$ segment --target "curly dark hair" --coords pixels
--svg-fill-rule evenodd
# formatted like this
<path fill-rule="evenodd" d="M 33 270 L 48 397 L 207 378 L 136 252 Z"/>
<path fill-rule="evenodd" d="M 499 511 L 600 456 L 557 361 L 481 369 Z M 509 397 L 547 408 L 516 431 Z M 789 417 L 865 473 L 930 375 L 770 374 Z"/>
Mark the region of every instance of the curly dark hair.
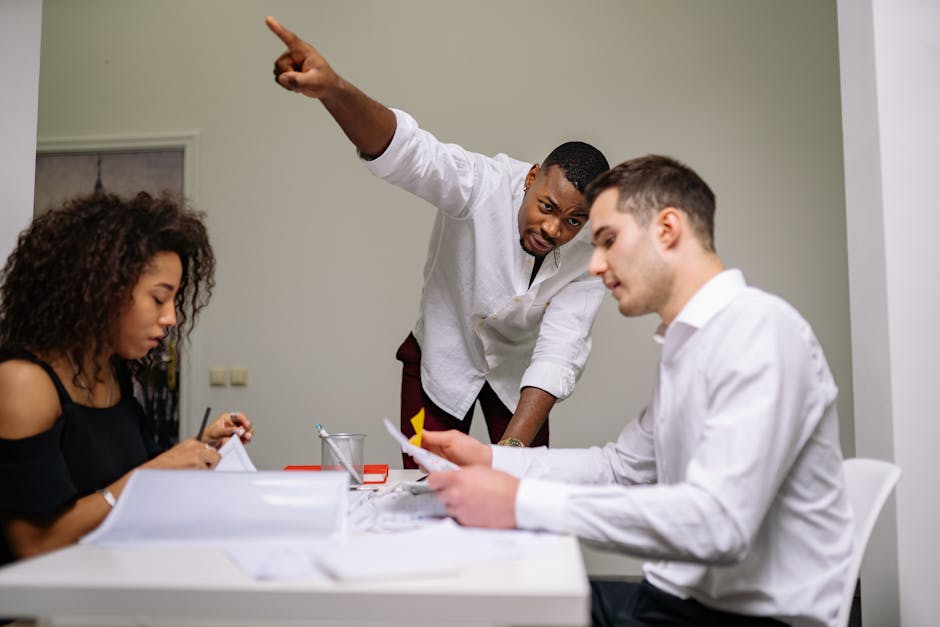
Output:
<path fill-rule="evenodd" d="M 5 350 L 24 350 L 41 355 L 60 354 L 72 358 L 80 371 L 88 356 L 97 357 L 115 343 L 120 315 L 131 299 L 134 286 L 157 252 L 176 252 L 182 263 L 182 279 L 175 298 L 178 338 L 186 340 L 200 311 L 208 304 L 214 284 L 215 259 L 201 213 L 192 211 L 166 195 L 155 198 L 144 192 L 131 199 L 100 193 L 71 200 L 62 207 L 39 215 L 21 235 L 0 276 L 0 347 Z M 136 374 L 150 366 L 154 350 L 146 357 L 129 365 Z"/>
<path fill-rule="evenodd" d="M 592 145 L 579 141 L 570 141 L 560 145 L 553 150 L 543 162 L 541 168 L 546 169 L 553 165 L 559 166 L 564 173 L 566 178 L 580 193 L 584 194 L 587 185 L 599 175 L 609 169 L 609 163 L 602 153 Z"/>

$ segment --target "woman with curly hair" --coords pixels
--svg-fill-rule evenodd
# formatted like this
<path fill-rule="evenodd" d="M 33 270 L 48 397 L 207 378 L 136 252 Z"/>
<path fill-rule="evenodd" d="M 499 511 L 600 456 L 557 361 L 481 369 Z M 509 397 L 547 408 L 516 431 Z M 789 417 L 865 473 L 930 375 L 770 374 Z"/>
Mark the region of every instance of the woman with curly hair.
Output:
<path fill-rule="evenodd" d="M 221 458 L 215 448 L 230 437 L 251 438 L 253 425 L 244 415 L 225 413 L 205 428 L 201 441 L 189 439 L 160 454 L 147 431 L 144 412 L 133 396 L 132 376 L 146 369 L 155 351 L 173 326 L 182 338 L 187 338 L 198 313 L 207 305 L 212 289 L 215 260 L 201 216 L 164 197 L 155 198 L 143 193 L 130 201 L 104 193 L 78 199 L 36 218 L 22 234 L 0 277 L 0 530 L 0 564 L 73 543 L 100 524 L 135 468 L 213 468 Z"/>

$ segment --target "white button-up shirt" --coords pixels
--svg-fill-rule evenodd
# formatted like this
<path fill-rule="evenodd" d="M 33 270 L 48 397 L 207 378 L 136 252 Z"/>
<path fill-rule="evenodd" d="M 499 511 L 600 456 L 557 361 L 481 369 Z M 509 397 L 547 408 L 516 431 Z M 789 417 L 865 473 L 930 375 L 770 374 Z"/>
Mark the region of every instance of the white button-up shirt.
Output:
<path fill-rule="evenodd" d="M 546 257 L 534 281 L 529 285 L 534 259 L 521 248 L 517 217 L 524 194 L 524 179 L 532 165 L 501 154 L 491 157 L 473 153 L 453 144 L 444 144 L 419 127 L 410 115 L 396 110 L 397 128 L 388 149 L 379 157 L 365 164 L 374 174 L 432 203 L 438 210 L 429 245 L 419 317 L 413 332 L 422 350 L 421 376 L 424 390 L 435 403 L 456 418 L 465 416 L 486 380 L 506 406 L 515 411 L 522 387 L 533 385 L 562 400 L 571 394 L 591 349 L 590 331 L 603 295 L 603 284 L 586 271 L 590 256 L 589 227 Z"/>
<path fill-rule="evenodd" d="M 664 333 L 655 394 L 646 410 L 605 447 L 580 450 L 494 448 L 494 466 L 523 478 L 515 502 L 519 527 L 572 533 L 622 551 L 654 559 L 643 566 L 646 578 L 661 590 L 725 611 L 774 617 L 798 625 L 833 625 L 838 610 L 852 547 L 852 520 L 844 490 L 836 404 L 837 390 L 822 351 L 809 325 L 783 300 L 746 285 L 740 272 L 731 269 L 718 275 L 699 290 Z"/>

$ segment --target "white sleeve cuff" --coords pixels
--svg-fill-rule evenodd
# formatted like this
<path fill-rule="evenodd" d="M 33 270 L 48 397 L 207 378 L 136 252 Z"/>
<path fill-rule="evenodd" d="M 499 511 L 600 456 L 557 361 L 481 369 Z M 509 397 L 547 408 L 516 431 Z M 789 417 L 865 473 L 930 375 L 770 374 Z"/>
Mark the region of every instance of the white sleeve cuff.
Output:
<path fill-rule="evenodd" d="M 517 526 L 521 529 L 540 530 L 564 533 L 568 531 L 564 524 L 564 515 L 569 493 L 569 486 L 561 483 L 534 479 L 524 479 L 520 481 L 515 503 L 515 513 Z"/>
<path fill-rule="evenodd" d="M 491 465 L 493 469 L 498 470 L 519 478 L 525 475 L 527 467 L 527 462 L 525 458 L 526 452 L 526 448 L 491 445 L 492 455 L 492 460 Z"/>
<path fill-rule="evenodd" d="M 366 167 L 376 176 L 383 179 L 397 170 L 400 154 L 418 129 L 417 121 L 407 113 L 396 109 L 391 109 L 396 117 L 396 129 L 390 144 L 383 153 L 374 159 L 370 160 L 360 158 Z"/>
<path fill-rule="evenodd" d="M 524 374 L 520 383 L 520 389 L 527 387 L 533 387 L 541 389 L 555 397 L 560 401 L 565 399 L 573 392 L 576 382 L 575 372 L 569 367 L 546 360 L 539 360 L 531 362 Z"/>

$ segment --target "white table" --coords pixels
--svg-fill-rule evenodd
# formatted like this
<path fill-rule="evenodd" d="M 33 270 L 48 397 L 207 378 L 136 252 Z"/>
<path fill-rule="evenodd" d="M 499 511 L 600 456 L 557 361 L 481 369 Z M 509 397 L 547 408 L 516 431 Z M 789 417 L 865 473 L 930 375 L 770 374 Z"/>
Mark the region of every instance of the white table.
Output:
<path fill-rule="evenodd" d="M 453 575 L 420 579 L 341 582 L 320 579 L 283 582 L 256 582 L 240 569 L 218 548 L 131 548 L 111 549 L 85 545 L 74 546 L 0 569 L 0 616 L 40 617 L 40 625 L 77 625 L 103 627 L 130 625 L 206 627 L 223 624 L 238 627 L 269 625 L 425 625 L 585 625 L 589 623 L 590 593 L 577 539 L 558 536 L 541 555 L 487 563 L 465 568 Z"/>

